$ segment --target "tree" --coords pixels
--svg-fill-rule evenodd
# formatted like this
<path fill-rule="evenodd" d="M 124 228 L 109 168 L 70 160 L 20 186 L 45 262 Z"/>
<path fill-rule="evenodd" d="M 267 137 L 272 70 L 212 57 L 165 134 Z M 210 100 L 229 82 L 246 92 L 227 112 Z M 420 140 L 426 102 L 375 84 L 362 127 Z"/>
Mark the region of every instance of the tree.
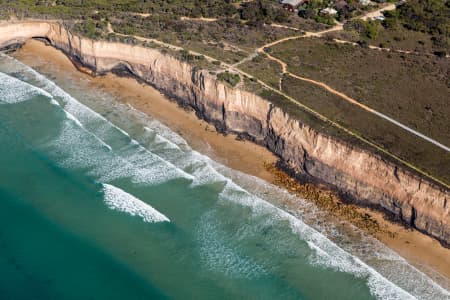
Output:
<path fill-rule="evenodd" d="M 368 22 L 370 23 L 367 23 L 365 31 L 365 35 L 370 39 L 376 39 L 378 35 L 378 31 L 379 32 L 377 24 L 372 22 Z"/>
<path fill-rule="evenodd" d="M 316 16 L 316 12 L 313 8 L 309 8 L 308 6 L 308 8 L 300 10 L 299 12 L 299 16 L 306 19 L 311 19 L 315 17 Z"/>

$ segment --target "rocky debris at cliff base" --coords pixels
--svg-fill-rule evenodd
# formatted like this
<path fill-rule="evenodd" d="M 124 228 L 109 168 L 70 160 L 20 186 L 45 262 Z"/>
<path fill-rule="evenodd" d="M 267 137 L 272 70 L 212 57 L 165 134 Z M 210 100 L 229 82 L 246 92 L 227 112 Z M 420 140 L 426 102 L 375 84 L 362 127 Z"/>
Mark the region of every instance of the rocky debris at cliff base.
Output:
<path fill-rule="evenodd" d="M 290 192 L 295 194 L 307 200 L 312 202 L 319 208 L 342 220 L 346 221 L 361 229 L 371 235 L 376 236 L 383 234 L 395 239 L 396 233 L 388 230 L 385 225 L 383 226 L 367 212 L 359 211 L 360 208 L 355 205 L 344 203 L 342 198 L 334 192 L 314 184 L 308 183 L 303 184 L 290 176 L 284 171 L 279 168 L 275 163 L 265 163 L 264 165 L 267 170 L 274 175 L 274 184 L 284 188 Z"/>

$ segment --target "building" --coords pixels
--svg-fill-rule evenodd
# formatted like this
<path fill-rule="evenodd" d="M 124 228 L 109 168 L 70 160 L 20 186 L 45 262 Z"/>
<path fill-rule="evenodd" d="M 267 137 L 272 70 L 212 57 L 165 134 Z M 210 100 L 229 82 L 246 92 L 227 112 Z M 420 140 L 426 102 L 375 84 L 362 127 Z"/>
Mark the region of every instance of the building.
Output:
<path fill-rule="evenodd" d="M 371 1 L 369 0 L 359 0 L 359 2 L 362 6 L 366 6 L 371 4 Z"/>
<path fill-rule="evenodd" d="M 325 8 L 320 11 L 321 14 L 327 16 L 333 16 L 337 14 L 337 11 L 335 9 L 331 8 Z"/>
<path fill-rule="evenodd" d="M 377 16 L 373 18 L 373 20 L 384 21 L 385 19 L 386 18 L 382 15 L 378 16 Z"/>
<path fill-rule="evenodd" d="M 295 12 L 299 6 L 306 2 L 305 0 L 282 0 L 281 3 L 286 10 L 293 12 Z"/>
<path fill-rule="evenodd" d="M 337 0 L 339 1 L 335 2 L 335 5 L 334 5 L 337 10 L 341 10 L 347 7 L 348 7 L 348 3 L 344 0 Z"/>

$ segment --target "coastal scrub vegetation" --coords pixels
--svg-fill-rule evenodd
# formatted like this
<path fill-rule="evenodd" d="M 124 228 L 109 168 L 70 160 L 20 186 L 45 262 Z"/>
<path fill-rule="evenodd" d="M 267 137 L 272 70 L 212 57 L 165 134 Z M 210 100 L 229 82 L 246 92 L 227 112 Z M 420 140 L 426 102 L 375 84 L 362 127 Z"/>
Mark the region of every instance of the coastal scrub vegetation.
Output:
<path fill-rule="evenodd" d="M 150 1 L 140 0 L 24 0 L 13 1 L 0 0 L 0 17 L 5 18 L 12 16 L 20 18 L 61 19 L 77 33 L 93 39 L 107 38 L 111 29 L 120 34 L 137 35 L 148 38 L 154 38 L 169 43 L 219 59 L 231 64 L 239 61 L 248 55 L 249 51 L 266 43 L 297 33 L 293 30 L 270 26 L 273 23 L 284 24 L 294 28 L 301 28 L 305 30 L 312 30 L 324 28 L 311 20 L 305 20 L 293 14 L 286 12 L 276 0 L 260 0 L 249 2 L 230 0 L 191 0 L 177 1 L 155 0 Z"/>
<path fill-rule="evenodd" d="M 368 1 L 350 0 L 309 0 L 303 2 L 298 9 L 298 14 L 301 18 L 313 20 L 317 22 L 329 25 L 333 25 L 337 21 L 342 22 L 349 21 L 363 14 L 368 11 L 379 7 L 374 3 L 382 3 L 386 1 L 382 0 L 376 0 L 368 3 Z M 330 14 L 323 11 L 328 8 L 332 8 L 336 10 L 335 14 Z M 393 2 L 396 0 L 389 0 L 386 2 Z"/>
<path fill-rule="evenodd" d="M 277 63 L 267 58 L 263 55 L 258 55 L 251 60 L 239 66 L 241 69 L 251 75 L 261 80 L 272 87 L 278 89 L 280 84 L 281 77 L 282 71 L 281 66 Z"/>
<path fill-rule="evenodd" d="M 233 87 L 238 85 L 267 99 L 293 116 L 320 131 L 366 147 L 361 141 L 322 120 L 282 95 L 264 88 L 258 80 L 314 109 L 323 115 L 440 178 L 449 183 L 449 176 L 441 166 L 450 164 L 449 156 L 409 136 L 405 137 L 389 124 L 350 106 L 316 86 L 282 74 L 281 65 L 261 54 L 254 55 L 256 49 L 270 42 L 291 36 L 301 36 L 304 31 L 315 31 L 327 28 L 337 20 L 345 23 L 343 31 L 331 33 L 327 39 L 302 38 L 285 42 L 265 50 L 286 63 L 289 71 L 297 75 L 323 82 L 353 98 L 445 144 L 450 144 L 450 134 L 441 128 L 448 128 L 446 95 L 450 94 L 450 66 L 445 56 L 449 51 L 449 29 L 450 17 L 448 0 L 412 0 L 399 5 L 397 11 L 385 12 L 385 19 L 364 21 L 353 18 L 369 8 L 355 0 L 333 1 L 310 0 L 299 7 L 299 15 L 285 11 L 277 0 L 238 1 L 230 0 L 22 0 L 13 1 L 0 0 L 0 18 L 33 18 L 62 20 L 72 31 L 92 39 L 102 39 L 156 48 L 200 69 L 207 70 L 219 80 Z M 330 36 L 339 38 L 365 46 L 374 45 L 390 51 L 379 51 L 353 45 L 335 43 Z M 225 70 L 225 64 L 234 65 L 255 78 L 244 76 Z M 320 12 L 325 7 L 335 7 L 338 15 L 328 16 Z M 390 50 L 405 49 L 423 53 L 423 55 L 411 55 Z M 150 41 L 150 38 L 186 49 L 180 51 L 173 47 Z M 424 155 L 440 159 L 421 159 Z M 338 2 L 345 4 L 338 9 Z"/>
<path fill-rule="evenodd" d="M 433 47 L 437 51 L 444 51 L 448 53 L 450 48 L 450 1 L 434 0 L 412 0 L 400 5 L 396 11 L 389 12 L 385 13 L 386 18 L 383 23 L 384 28 L 394 31 L 399 28 L 403 28 L 409 31 L 417 32 L 428 35 Z M 418 43 L 421 44 L 419 39 Z"/>
<path fill-rule="evenodd" d="M 319 87 L 289 76 L 284 76 L 282 84 L 283 91 L 290 96 L 301 99 L 302 103 L 315 110 L 320 112 L 329 119 L 334 121 L 350 129 L 355 133 L 371 141 L 399 157 L 411 162 L 430 173 L 436 174 L 447 181 L 450 179 L 447 170 L 441 166 L 450 165 L 450 157 L 445 150 L 435 147 L 415 135 L 405 134 L 405 131 L 399 127 L 373 114 L 362 109 Z M 415 120 L 417 123 L 421 120 Z"/>
<path fill-rule="evenodd" d="M 358 33 L 358 34 L 363 40 L 367 39 L 372 40 L 374 39 L 378 36 L 380 28 L 379 28 L 381 25 L 379 21 L 365 21 L 360 19 L 356 19 L 348 22 L 344 25 L 344 29 L 348 31 L 352 31 L 352 30 Z"/>
<path fill-rule="evenodd" d="M 20 0 L 14 1 L 4 0 L 0 0 L 0 8 L 4 17 L 9 16 L 13 14 L 19 17 L 53 17 L 69 19 L 82 19 L 89 18 L 97 14 L 107 18 L 122 14 L 129 16 L 139 15 L 148 17 L 155 16 L 165 16 L 177 19 L 181 17 L 188 18 L 194 18 L 218 19 L 231 18 L 243 21 L 246 25 L 259 27 L 273 22 L 282 23 L 287 23 L 295 22 L 291 14 L 287 13 L 279 4 L 278 1 L 270 0 L 258 0 L 249 2 L 234 0 L 187 0 L 179 1 L 153 0 L 149 1 L 145 0 Z M 300 23 L 307 24 L 308 22 L 299 21 Z"/>
<path fill-rule="evenodd" d="M 316 38 L 293 40 L 273 47 L 271 54 L 287 62 L 289 71 L 295 74 L 323 82 L 353 98 L 379 111 L 383 112 L 413 128 L 446 144 L 450 144 L 450 133 L 442 130 L 448 123 L 447 115 L 448 97 L 450 93 L 450 65 L 447 59 L 434 56 L 425 56 L 373 50 L 347 44 L 341 44 Z"/>
<path fill-rule="evenodd" d="M 37 14 L 41 15 L 45 14 L 60 17 L 67 17 L 80 18 L 99 13 L 111 15 L 118 12 L 154 14 L 161 13 L 179 16 L 197 17 L 201 16 L 205 17 L 230 16 L 236 13 L 236 8 L 231 0 L 189 0 L 177 1 L 155 0 L 150 1 L 124 0 L 26 0 L 19 0 L 15 1 L 1 0 L 0 5 L 9 11 L 17 14 L 21 13 L 30 15 Z"/>
<path fill-rule="evenodd" d="M 241 79 L 239 74 L 233 73 L 227 71 L 217 74 L 217 79 L 221 81 L 225 82 L 234 87 L 239 83 Z"/>
<path fill-rule="evenodd" d="M 289 18 L 289 13 L 285 10 L 278 6 L 273 5 L 271 2 L 258 0 L 259 1 L 253 1 L 247 2 L 242 4 L 242 8 L 240 9 L 240 13 L 241 19 L 246 20 L 248 25 L 254 26 L 261 27 L 265 24 L 269 24 L 273 22 L 282 23 L 287 22 Z"/>
<path fill-rule="evenodd" d="M 249 50 L 264 44 L 268 41 L 276 40 L 285 36 L 294 34 L 294 31 L 269 26 L 265 26 L 261 28 L 244 24 L 239 19 L 231 18 L 223 18 L 216 21 L 204 22 L 200 22 L 196 20 L 182 20 L 173 16 L 160 15 L 147 17 L 141 16 L 136 16 L 124 17 L 120 15 L 110 20 L 115 31 L 125 34 L 139 35 L 144 37 L 161 39 L 161 40 L 189 48 L 193 44 L 197 43 L 202 43 L 204 48 L 219 49 L 227 49 L 229 53 Z M 245 53 L 240 56 L 246 57 Z"/>
<path fill-rule="evenodd" d="M 362 40 L 366 40 L 369 44 L 383 48 L 400 49 L 418 52 L 432 53 L 443 56 L 450 53 L 450 2 L 439 0 L 411 0 L 398 5 L 396 10 L 384 12 L 384 20 L 369 21 L 355 20 L 348 22 L 345 26 L 345 30 L 349 32 L 355 32 L 357 35 L 346 35 L 345 38 L 355 41 Z"/>
<path fill-rule="evenodd" d="M 289 41 L 271 48 L 272 55 L 288 63 L 288 70 L 295 74 L 325 83 L 339 91 L 445 144 L 450 144 L 450 132 L 441 129 L 448 127 L 448 96 L 450 92 L 450 65 L 447 58 L 442 58 L 432 55 L 419 55 L 380 51 L 316 38 Z M 282 91 L 333 120 L 354 131 L 403 158 L 449 182 L 450 180 L 448 173 L 442 166 L 450 164 L 448 153 L 413 136 L 405 134 L 403 130 L 354 106 L 339 98 L 332 97 L 327 93 L 319 93 L 319 88 L 288 76 L 283 79 Z"/>

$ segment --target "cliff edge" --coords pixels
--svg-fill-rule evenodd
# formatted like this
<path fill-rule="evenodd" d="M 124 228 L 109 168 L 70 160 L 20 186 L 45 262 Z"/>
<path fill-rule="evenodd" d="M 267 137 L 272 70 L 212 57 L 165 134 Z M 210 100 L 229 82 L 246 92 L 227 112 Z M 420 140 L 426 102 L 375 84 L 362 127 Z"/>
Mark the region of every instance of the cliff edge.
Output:
<path fill-rule="evenodd" d="M 91 40 L 74 35 L 58 22 L 23 21 L 0 23 L 0 49 L 21 44 L 31 38 L 44 38 L 74 60 L 100 74 L 115 70 L 124 70 L 159 89 L 167 95 L 194 109 L 200 117 L 212 123 L 221 131 L 241 134 L 258 143 L 264 145 L 281 159 L 283 163 L 298 174 L 303 174 L 330 185 L 359 204 L 378 208 L 390 212 L 404 222 L 439 240 L 446 246 L 450 246 L 450 190 L 421 177 L 409 170 L 384 159 L 379 155 L 316 131 L 300 120 L 295 119 L 268 101 L 252 93 L 223 84 L 207 71 L 200 70 L 171 56 L 154 49 L 119 43 Z"/>

